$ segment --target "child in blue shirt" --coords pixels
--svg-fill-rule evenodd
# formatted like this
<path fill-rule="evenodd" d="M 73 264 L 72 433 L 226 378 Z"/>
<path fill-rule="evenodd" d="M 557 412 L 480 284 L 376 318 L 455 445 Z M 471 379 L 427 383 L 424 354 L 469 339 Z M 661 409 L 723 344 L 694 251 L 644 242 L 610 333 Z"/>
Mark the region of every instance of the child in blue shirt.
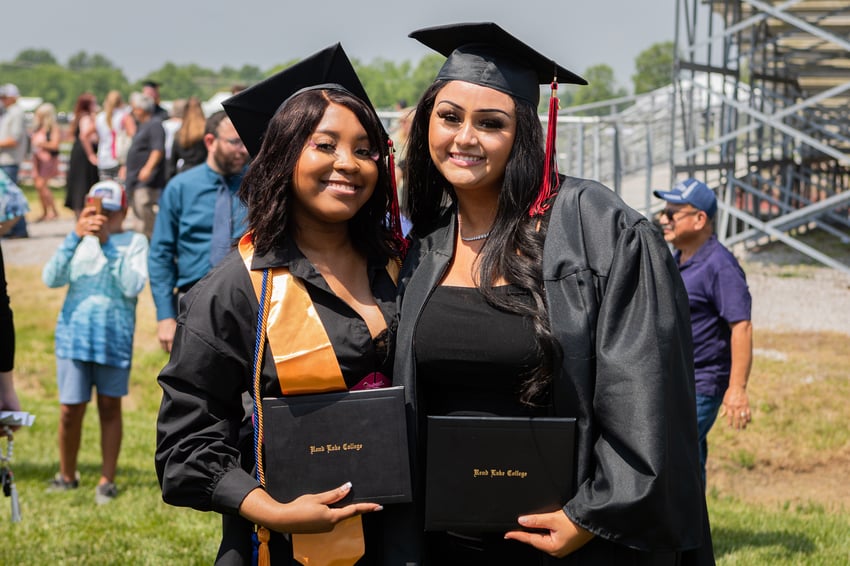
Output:
<path fill-rule="evenodd" d="M 44 268 L 42 276 L 44 283 L 52 289 L 68 285 L 68 292 L 58 319 L 55 335 L 59 397 L 61 407 L 59 428 L 60 470 L 50 483 L 49 491 L 61 491 L 78 488 L 77 456 L 81 440 L 83 418 L 94 386 L 97 390 L 97 404 L 101 430 L 102 469 L 95 495 L 96 503 L 106 503 L 118 495 L 114 481 L 122 435 L 121 398 L 127 395 L 132 354 L 137 298 L 147 282 L 148 242 L 144 235 L 121 229 L 127 210 L 126 194 L 120 183 L 110 180 L 97 183 L 89 190 L 88 201 L 76 225 Z"/>

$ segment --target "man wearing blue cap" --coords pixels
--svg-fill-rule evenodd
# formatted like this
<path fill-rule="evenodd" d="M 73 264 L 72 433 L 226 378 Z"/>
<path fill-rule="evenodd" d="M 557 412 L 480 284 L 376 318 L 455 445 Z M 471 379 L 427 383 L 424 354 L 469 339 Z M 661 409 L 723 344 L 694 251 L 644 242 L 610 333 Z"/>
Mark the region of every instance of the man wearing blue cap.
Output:
<path fill-rule="evenodd" d="M 654 191 L 655 196 L 666 201 L 667 205 L 659 216 L 665 239 L 676 249 L 675 257 L 689 297 L 694 350 L 698 430 L 703 479 L 705 486 L 705 466 L 707 455 L 707 435 L 716 418 L 721 405 L 730 425 L 739 429 L 745 428 L 752 418 L 746 390 L 752 359 L 751 297 L 744 273 L 737 260 L 718 240 L 713 231 L 712 221 L 717 209 L 716 195 L 705 183 L 689 177 L 668 191 Z"/>

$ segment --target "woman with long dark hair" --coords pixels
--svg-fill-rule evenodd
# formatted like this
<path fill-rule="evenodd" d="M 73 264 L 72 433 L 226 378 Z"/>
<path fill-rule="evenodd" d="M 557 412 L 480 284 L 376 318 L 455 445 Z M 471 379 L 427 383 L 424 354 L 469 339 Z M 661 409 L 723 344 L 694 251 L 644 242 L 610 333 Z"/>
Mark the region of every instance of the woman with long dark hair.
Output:
<path fill-rule="evenodd" d="M 184 297 L 170 360 L 158 378 L 164 395 L 158 422 L 156 464 L 165 502 L 223 513 L 223 536 L 217 560 L 221 564 L 251 564 L 252 534 L 256 525 L 258 554 L 275 564 L 292 563 L 294 552 L 300 555 L 304 534 L 328 531 L 365 534 L 365 555 L 357 564 L 391 563 L 381 552 L 382 520 L 378 505 L 367 503 L 331 506 L 348 495 L 350 485 L 319 494 L 307 494 L 290 501 L 276 501 L 262 486 L 263 447 L 252 443 L 252 427 L 262 427 L 260 412 L 246 421 L 242 395 L 250 391 L 255 400 L 292 393 L 291 384 L 321 379 L 326 391 L 381 387 L 389 385 L 393 358 L 388 338 L 395 316 L 395 273 L 402 243 L 397 220 L 388 223 L 394 195 L 387 162 L 388 148 L 382 126 L 340 46 L 335 45 L 233 97 L 224 105 L 241 138 L 227 139 L 226 143 L 244 143 L 254 158 L 239 192 L 248 209 L 248 231 L 239 243 L 239 253 L 230 254 Z M 266 430 L 263 437 L 288 434 L 288 430 Z M 254 366 L 255 347 L 262 347 L 259 362 Z M 293 473 L 265 468 L 265 475 Z M 257 335 L 268 335 L 268 348 Z M 337 69 L 328 76 L 321 69 Z M 261 312 L 269 318 L 258 321 Z"/>
<path fill-rule="evenodd" d="M 491 23 L 451 25 L 415 31 L 411 36 L 448 57 L 436 80 L 419 101 L 407 146 L 406 192 L 413 242 L 400 279 L 400 319 L 394 379 L 412 393 L 419 435 L 418 472 L 430 471 L 425 442 L 430 417 L 476 416 L 521 418 L 575 418 L 575 450 L 562 446 L 575 460 L 573 484 L 566 487 L 570 496 L 545 513 L 522 509 L 513 528 L 489 533 L 487 528 L 434 528 L 424 536 L 424 564 L 660 564 L 713 563 L 697 455 L 692 353 L 687 296 L 671 256 L 654 226 L 599 183 L 557 175 L 554 147 L 555 103 L 550 104 L 549 133 L 545 138 L 537 113 L 539 85 L 553 79 L 585 85 L 583 80 Z M 429 497 L 431 477 L 420 478 Z"/>
<path fill-rule="evenodd" d="M 74 140 L 69 158 L 66 180 L 66 193 L 65 206 L 73 211 L 78 218 L 85 205 L 85 198 L 89 190 L 99 179 L 98 160 L 97 156 L 98 146 L 98 137 L 95 120 L 97 112 L 97 101 L 92 93 L 82 93 L 78 98 L 75 105 L 71 130 Z"/>

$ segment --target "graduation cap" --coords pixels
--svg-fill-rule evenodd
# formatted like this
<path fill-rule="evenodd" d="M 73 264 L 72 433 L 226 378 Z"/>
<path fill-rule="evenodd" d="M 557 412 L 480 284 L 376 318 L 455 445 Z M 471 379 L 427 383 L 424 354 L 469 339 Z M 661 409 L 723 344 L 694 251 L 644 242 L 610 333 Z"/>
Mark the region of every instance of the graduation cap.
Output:
<path fill-rule="evenodd" d="M 222 104 L 250 155 L 255 156 L 259 153 L 266 130 L 272 118 L 294 96 L 310 90 L 336 90 L 346 92 L 360 99 L 375 111 L 373 106 L 352 65 L 339 42 L 304 59 L 292 66 L 228 98 Z M 403 255 L 408 245 L 402 231 L 391 150 L 388 168 L 392 190 L 389 214 L 391 230 Z M 383 131 L 383 137 L 391 145 L 390 137 Z"/>
<path fill-rule="evenodd" d="M 419 29 L 408 35 L 448 58 L 436 77 L 439 80 L 459 80 L 492 88 L 527 101 L 536 107 L 539 100 L 539 85 L 556 82 L 586 85 L 586 81 L 578 75 L 559 65 L 553 60 L 537 51 L 492 22 L 460 23 Z"/>
<path fill-rule="evenodd" d="M 549 201 L 559 182 L 555 147 L 558 100 L 556 94 L 558 82 L 587 85 L 585 80 L 534 49 L 492 22 L 460 23 L 419 29 L 408 35 L 447 57 L 437 76 L 436 80 L 458 80 L 494 89 L 528 102 L 535 108 L 539 102 L 540 84 L 551 83 L 552 94 L 550 99 L 545 149 L 544 174 L 538 194 L 529 211 L 530 216 L 542 215 L 549 206 Z"/>
<path fill-rule="evenodd" d="M 348 92 L 373 107 L 354 69 L 340 44 L 336 43 L 304 59 L 298 63 L 238 93 L 221 103 L 251 155 L 256 156 L 261 148 L 264 135 L 270 121 L 277 112 L 290 98 L 307 90 L 321 90 L 328 89 Z"/>

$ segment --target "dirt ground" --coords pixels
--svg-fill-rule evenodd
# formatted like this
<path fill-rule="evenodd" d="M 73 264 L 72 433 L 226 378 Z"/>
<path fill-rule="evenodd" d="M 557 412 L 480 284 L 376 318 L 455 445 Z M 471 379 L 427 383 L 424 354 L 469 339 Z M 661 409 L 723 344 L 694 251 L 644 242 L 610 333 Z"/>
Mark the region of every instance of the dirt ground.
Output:
<path fill-rule="evenodd" d="M 832 510 L 850 510 L 850 490 L 847 486 L 847 477 L 850 470 L 850 450 L 845 449 L 825 460 L 806 462 L 794 461 L 780 462 L 758 461 L 752 469 L 742 469 L 712 457 L 710 440 L 707 474 L 708 491 L 725 496 L 731 496 L 750 503 L 771 506 L 783 506 L 787 504 L 804 507 L 815 505 Z"/>

